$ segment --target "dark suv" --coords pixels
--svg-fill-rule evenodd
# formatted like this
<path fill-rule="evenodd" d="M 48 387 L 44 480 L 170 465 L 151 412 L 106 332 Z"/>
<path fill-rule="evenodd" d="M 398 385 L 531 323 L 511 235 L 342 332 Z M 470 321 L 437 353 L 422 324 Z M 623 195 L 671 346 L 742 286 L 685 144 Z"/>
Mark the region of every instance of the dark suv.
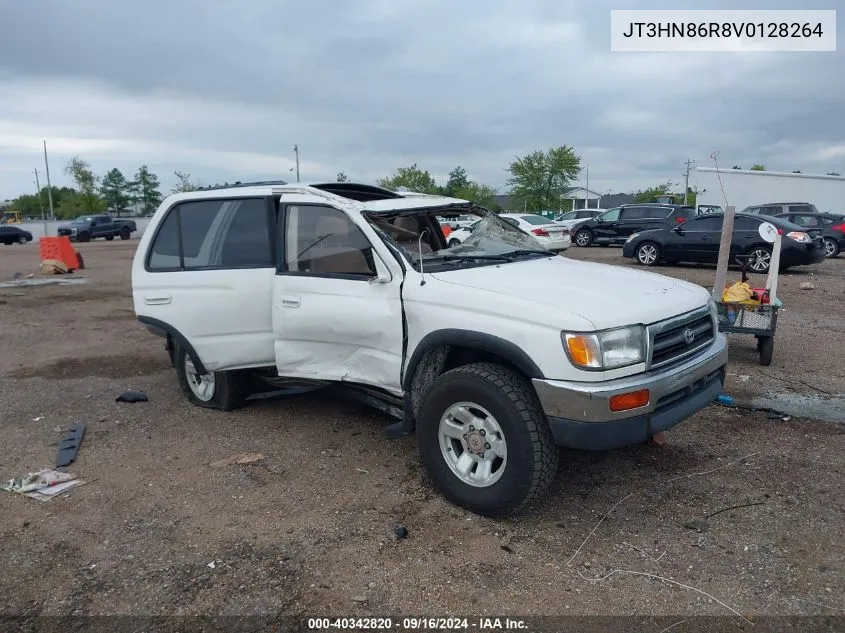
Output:
<path fill-rule="evenodd" d="M 785 214 L 804 214 L 809 213 L 814 214 L 818 212 L 814 205 L 806 202 L 777 202 L 747 207 L 741 211 L 743 213 L 750 214 L 775 216 Z"/>
<path fill-rule="evenodd" d="M 573 242 L 578 246 L 584 247 L 596 244 L 624 244 L 630 235 L 650 229 L 669 228 L 693 218 L 698 214 L 693 206 L 653 203 L 626 205 L 612 209 L 596 217 L 574 226 L 570 231 L 573 236 Z"/>

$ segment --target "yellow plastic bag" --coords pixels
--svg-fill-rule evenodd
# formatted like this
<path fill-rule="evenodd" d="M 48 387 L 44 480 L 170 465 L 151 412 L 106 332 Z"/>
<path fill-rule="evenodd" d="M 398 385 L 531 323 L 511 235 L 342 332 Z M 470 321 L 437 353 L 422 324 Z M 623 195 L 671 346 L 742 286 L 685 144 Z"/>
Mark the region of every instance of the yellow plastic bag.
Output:
<path fill-rule="evenodd" d="M 752 301 L 752 289 L 748 283 L 737 282 L 725 290 L 722 297 L 722 301 L 732 303 Z"/>

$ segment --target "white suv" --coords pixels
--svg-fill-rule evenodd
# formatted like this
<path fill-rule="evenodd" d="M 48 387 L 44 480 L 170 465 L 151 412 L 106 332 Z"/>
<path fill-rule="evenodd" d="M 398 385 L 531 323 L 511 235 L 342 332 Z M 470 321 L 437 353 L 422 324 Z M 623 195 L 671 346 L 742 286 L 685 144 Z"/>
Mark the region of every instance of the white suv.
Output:
<path fill-rule="evenodd" d="M 541 248 L 536 241 L 480 207 L 452 198 L 404 195 L 365 185 L 334 183 L 322 185 L 257 184 L 176 194 L 163 201 L 140 240 L 132 271 L 134 304 L 139 321 L 164 338 L 180 383 L 188 399 L 197 405 L 227 410 L 241 405 L 260 378 L 271 384 L 342 385 L 397 416 L 386 432 L 394 438 L 416 433 L 423 462 L 435 484 L 451 501 L 484 515 L 506 514 L 543 495 L 557 469 L 557 446 L 603 450 L 644 441 L 694 414 L 717 398 L 724 380 L 727 350 L 708 291 L 690 283 L 627 268 L 569 260 Z M 436 217 L 467 214 L 481 217 L 464 243 L 449 248 Z"/>

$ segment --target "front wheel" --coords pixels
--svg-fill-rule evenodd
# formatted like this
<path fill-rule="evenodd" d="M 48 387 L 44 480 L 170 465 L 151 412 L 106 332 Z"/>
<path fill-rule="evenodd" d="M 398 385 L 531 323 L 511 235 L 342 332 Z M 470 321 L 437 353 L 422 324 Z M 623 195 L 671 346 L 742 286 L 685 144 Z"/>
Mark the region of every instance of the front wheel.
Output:
<path fill-rule="evenodd" d="M 18 243 L 22 245 L 28 244 L 27 243 L 28 241 L 26 237 L 22 235 L 18 239 Z"/>
<path fill-rule="evenodd" d="M 130 231 L 128 228 L 124 227 L 120 230 L 120 236 L 121 240 L 128 240 L 130 237 Z"/>
<path fill-rule="evenodd" d="M 179 383 L 188 400 L 198 406 L 228 411 L 241 407 L 245 399 L 242 376 L 236 372 L 228 371 L 222 371 L 200 374 L 196 368 L 190 356 L 182 346 L 177 344 L 174 354 L 174 362 Z"/>
<path fill-rule="evenodd" d="M 658 245 L 652 242 L 644 242 L 637 247 L 636 254 L 637 261 L 641 264 L 647 266 L 653 266 L 658 264 L 660 259 L 660 249 Z"/>
<path fill-rule="evenodd" d="M 824 238 L 824 246 L 827 259 L 837 257 L 840 252 L 840 248 L 838 242 L 831 238 Z"/>
<path fill-rule="evenodd" d="M 587 247 L 591 245 L 593 241 L 593 235 L 590 230 L 582 229 L 577 232 L 575 236 L 575 243 L 580 247 Z"/>
<path fill-rule="evenodd" d="M 771 261 L 772 251 L 766 247 L 759 246 L 751 249 L 748 253 L 748 266 L 753 272 L 763 274 L 768 273 Z"/>
<path fill-rule="evenodd" d="M 77 241 L 82 242 L 89 242 L 91 238 L 91 237 L 90 233 L 86 232 L 81 232 L 83 233 L 79 233 L 77 237 Z"/>
<path fill-rule="evenodd" d="M 557 468 L 558 451 L 553 442 L 550 428 L 530 383 L 514 370 L 492 363 L 475 363 L 450 370 L 435 380 L 421 405 L 417 421 L 417 435 L 422 462 L 435 485 L 451 502 L 482 515 L 501 516 L 518 510 L 541 498 L 550 487 Z"/>

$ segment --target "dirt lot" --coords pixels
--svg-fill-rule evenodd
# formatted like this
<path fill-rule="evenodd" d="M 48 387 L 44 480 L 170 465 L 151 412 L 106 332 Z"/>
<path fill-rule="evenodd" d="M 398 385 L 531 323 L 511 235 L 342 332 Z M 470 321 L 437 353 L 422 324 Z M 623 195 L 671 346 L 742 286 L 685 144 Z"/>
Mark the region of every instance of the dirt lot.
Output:
<path fill-rule="evenodd" d="M 788 421 L 713 405 L 669 433 L 666 447 L 642 446 L 601 454 L 564 451 L 550 498 L 527 516 L 505 520 L 483 519 L 446 504 L 426 479 L 412 438 L 389 441 L 380 432 L 387 418 L 360 405 L 313 395 L 256 402 L 234 413 L 209 412 L 189 405 L 180 393 L 162 343 L 134 322 L 129 266 L 136 242 L 80 244 L 87 265 L 85 285 L 0 289 L 0 415 L 3 435 L 0 470 L 3 479 L 52 465 L 59 430 L 76 421 L 88 423 L 88 433 L 71 471 L 89 483 L 48 504 L 0 492 L 0 615 L 180 614 L 401 615 L 601 615 L 730 616 L 733 628 L 745 623 L 727 607 L 752 618 L 768 615 L 842 615 L 845 608 L 845 567 L 843 475 L 845 441 L 842 424 L 796 418 Z M 782 276 L 783 312 L 771 367 L 760 368 L 749 337 L 732 337 L 727 391 L 743 403 L 770 392 L 818 396 L 844 393 L 845 257 Z M 38 270 L 38 246 L 0 247 L 0 282 Z M 567 256 L 628 265 L 617 248 L 572 249 Z M 713 282 L 714 268 L 662 267 L 659 272 L 705 284 Z M 262 452 L 266 458 L 255 464 L 214 468 L 209 463 L 240 452 Z M 148 392 L 148 403 L 120 404 L 114 397 L 129 388 Z M 690 530 L 684 523 L 741 504 L 757 504 L 712 515 L 707 531 Z M 408 528 L 406 540 L 393 537 L 397 522 Z M 696 590 L 645 576 L 611 570 L 658 575 Z M 813 281 L 814 290 L 800 290 L 802 281 Z"/>

